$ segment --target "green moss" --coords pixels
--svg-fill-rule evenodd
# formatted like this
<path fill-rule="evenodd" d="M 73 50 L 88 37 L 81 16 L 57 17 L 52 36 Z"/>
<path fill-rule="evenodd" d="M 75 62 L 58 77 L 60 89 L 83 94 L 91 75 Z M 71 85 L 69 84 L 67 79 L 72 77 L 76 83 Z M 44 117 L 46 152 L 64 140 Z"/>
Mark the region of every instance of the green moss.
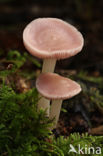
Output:
<path fill-rule="evenodd" d="M 101 146 L 101 151 L 103 154 L 103 143 L 102 145 L 103 136 L 93 136 L 86 134 L 88 133 L 80 135 L 79 133 L 73 133 L 75 134 L 71 134 L 69 137 L 65 138 L 62 136 L 60 136 L 56 141 L 54 138 L 54 143 L 53 141 L 54 145 L 58 148 L 55 148 L 55 150 L 60 152 L 62 154 L 59 156 L 77 156 L 78 154 L 78 156 L 81 154 L 72 153 L 74 152 L 69 153 L 70 148 L 70 144 L 72 144 L 76 150 L 77 152 L 78 150 L 78 145 L 80 144 L 81 147 L 85 148 L 85 144 L 87 147 L 91 147 L 90 146 L 95 148 L 99 146 L 100 148 Z M 85 154 L 88 156 L 98 156 L 95 154 Z"/>
<path fill-rule="evenodd" d="M 7 86 L 3 85 L 0 89 L 0 154 L 2 154 L 6 152 L 8 153 L 12 153 L 12 155 L 19 153 L 18 155 L 22 155 L 24 153 L 23 152 L 28 154 L 37 151 L 39 151 L 39 142 L 42 146 L 42 140 L 43 142 L 44 138 L 49 137 L 49 134 L 50 132 L 48 127 L 50 127 L 51 123 L 46 117 L 44 111 L 37 112 L 36 107 L 37 102 L 38 100 L 37 91 L 34 89 L 33 89 L 26 93 L 22 94 L 16 94 L 12 89 Z"/>
<path fill-rule="evenodd" d="M 87 72 L 85 71 L 86 72 L 82 71 L 81 71 L 75 76 L 77 77 L 83 80 L 84 80 L 95 83 L 99 84 L 101 86 L 103 83 L 103 78 L 99 76 L 100 77 L 97 77 L 89 76 Z"/>

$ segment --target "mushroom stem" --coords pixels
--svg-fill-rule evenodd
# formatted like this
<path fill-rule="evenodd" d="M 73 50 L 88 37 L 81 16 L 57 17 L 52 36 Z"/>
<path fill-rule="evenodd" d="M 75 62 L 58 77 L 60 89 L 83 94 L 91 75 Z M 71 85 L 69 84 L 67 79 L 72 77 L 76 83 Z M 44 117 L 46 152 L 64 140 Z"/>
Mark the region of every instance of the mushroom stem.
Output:
<path fill-rule="evenodd" d="M 43 63 L 42 72 L 42 73 L 49 72 L 53 73 L 55 68 L 56 63 L 56 59 L 49 58 L 51 59 L 44 59 Z"/>
<path fill-rule="evenodd" d="M 51 59 L 53 58 L 49 59 L 44 59 L 43 63 L 42 72 L 42 73 L 49 72 L 54 72 L 55 67 L 56 63 L 56 59 Z M 49 100 L 45 98 L 40 95 L 40 100 L 38 102 L 38 110 L 40 110 L 40 108 L 44 109 L 45 110 L 46 108 L 46 113 L 49 118 L 50 103 L 50 100 Z"/>
<path fill-rule="evenodd" d="M 43 97 L 39 94 L 39 98 L 40 98 L 38 102 L 38 110 L 42 109 L 45 110 L 46 110 L 46 116 L 49 117 L 50 104 L 50 100 L 47 99 Z"/>
<path fill-rule="evenodd" d="M 52 100 L 52 102 L 50 110 L 50 114 L 49 118 L 51 119 L 55 118 L 55 121 L 53 126 L 52 129 L 56 128 L 59 118 L 61 108 L 62 104 L 63 99 L 62 101 L 62 99 L 58 99 L 56 100 Z"/>

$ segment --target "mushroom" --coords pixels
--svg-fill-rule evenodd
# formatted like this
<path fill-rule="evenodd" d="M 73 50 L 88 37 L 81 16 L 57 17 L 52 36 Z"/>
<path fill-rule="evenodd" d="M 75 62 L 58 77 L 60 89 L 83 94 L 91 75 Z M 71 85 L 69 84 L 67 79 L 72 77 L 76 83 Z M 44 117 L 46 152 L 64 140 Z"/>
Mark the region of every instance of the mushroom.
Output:
<path fill-rule="evenodd" d="M 24 30 L 23 35 L 23 41 L 26 48 L 33 56 L 37 56 L 39 58 L 43 59 L 43 65 L 42 72 L 54 72 L 55 64 L 56 64 L 56 60 L 68 58 L 75 55 L 79 52 L 80 52 L 83 46 L 83 38 L 80 32 L 73 26 L 67 23 L 62 20 L 55 18 L 39 18 L 35 20 L 34 20 L 29 24 L 28 24 Z"/>
<path fill-rule="evenodd" d="M 59 117 L 60 111 L 62 103 L 62 102 L 64 99 L 68 99 L 78 94 L 81 90 L 81 89 L 80 85 L 73 81 L 73 80 L 66 78 L 64 78 L 64 77 L 54 73 L 43 73 L 37 78 L 36 83 L 36 87 L 40 94 L 46 98 L 50 100 L 52 100 L 52 102 L 50 110 L 50 119 L 51 119 L 55 117 L 55 123 L 53 128 L 57 128 L 56 127 Z"/>
<path fill-rule="evenodd" d="M 29 24 L 28 24 L 24 30 L 23 35 L 23 41 L 26 48 L 32 55 L 37 57 L 43 59 L 43 62 L 42 73 L 49 72 L 54 72 L 55 67 L 56 63 L 56 60 L 68 58 L 75 55 L 79 52 L 80 52 L 83 46 L 83 38 L 80 32 L 73 26 L 67 23 L 62 20 L 55 18 L 39 18 L 35 20 L 34 20 Z M 42 97 L 41 97 L 39 102 L 38 105 L 38 109 L 42 107 L 43 109 L 47 108 L 47 114 L 49 114 L 49 104 L 50 102 Z"/>

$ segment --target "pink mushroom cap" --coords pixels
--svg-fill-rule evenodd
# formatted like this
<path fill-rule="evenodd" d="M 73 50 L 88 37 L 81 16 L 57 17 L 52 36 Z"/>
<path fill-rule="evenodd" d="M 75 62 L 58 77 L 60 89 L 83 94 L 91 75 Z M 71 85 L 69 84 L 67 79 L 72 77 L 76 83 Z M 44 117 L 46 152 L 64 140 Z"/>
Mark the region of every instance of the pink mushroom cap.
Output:
<path fill-rule="evenodd" d="M 37 79 L 36 83 L 36 87 L 40 94 L 45 97 L 49 99 L 67 99 L 72 97 L 79 93 L 81 90 L 81 88 L 79 84 L 71 80 L 72 79 L 65 78 L 57 74 L 53 73 L 44 73 L 40 75 Z"/>
<path fill-rule="evenodd" d="M 83 46 L 84 42 L 83 38 L 80 32 L 73 26 L 62 20 L 55 18 L 39 18 L 35 20 L 34 20 L 29 24 L 28 24 L 24 30 L 23 35 L 23 41 L 26 48 L 33 56 L 36 56 L 40 58 L 52 58 L 61 59 L 68 58 L 80 52 Z"/>

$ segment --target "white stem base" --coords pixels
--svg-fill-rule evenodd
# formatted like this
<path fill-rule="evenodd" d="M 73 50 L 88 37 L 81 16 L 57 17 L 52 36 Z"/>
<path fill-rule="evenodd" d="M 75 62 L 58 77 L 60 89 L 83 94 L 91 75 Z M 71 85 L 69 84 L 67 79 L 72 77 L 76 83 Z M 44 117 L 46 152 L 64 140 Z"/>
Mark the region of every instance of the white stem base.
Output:
<path fill-rule="evenodd" d="M 45 110 L 46 110 L 46 116 L 49 117 L 50 105 L 50 100 L 49 100 L 45 98 L 40 95 L 39 96 L 40 98 L 38 102 L 38 110 L 42 109 Z"/>
<path fill-rule="evenodd" d="M 61 108 L 62 104 L 62 100 L 60 99 L 58 100 L 52 100 L 52 102 L 50 110 L 50 114 L 49 118 L 51 119 L 55 118 L 54 125 L 52 128 L 52 129 L 56 128 L 59 118 Z"/>
<path fill-rule="evenodd" d="M 56 59 L 54 59 L 50 58 L 52 59 L 44 59 L 43 63 L 42 72 L 42 73 L 49 72 L 53 73 L 55 68 L 56 63 Z"/>

